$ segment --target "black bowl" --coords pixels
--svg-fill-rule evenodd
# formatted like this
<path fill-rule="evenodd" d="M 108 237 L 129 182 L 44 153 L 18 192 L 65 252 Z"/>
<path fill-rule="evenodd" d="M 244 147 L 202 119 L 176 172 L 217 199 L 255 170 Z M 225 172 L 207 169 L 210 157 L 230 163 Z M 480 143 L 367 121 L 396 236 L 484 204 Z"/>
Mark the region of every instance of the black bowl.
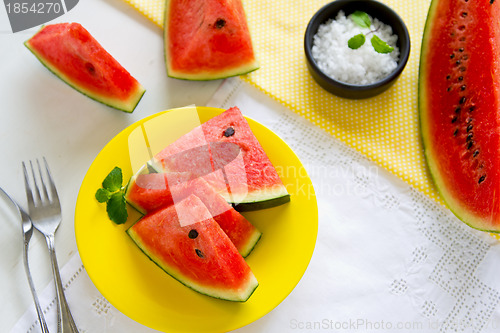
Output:
<path fill-rule="evenodd" d="M 308 68 L 312 76 L 322 88 L 340 97 L 355 99 L 370 98 L 383 92 L 393 85 L 402 72 L 408 60 L 410 52 L 410 39 L 408 31 L 405 24 L 398 14 L 386 5 L 374 0 L 336 0 L 322 7 L 311 19 L 305 32 L 304 45 Z M 364 85 L 358 85 L 342 82 L 332 78 L 321 71 L 312 56 L 313 37 L 317 32 L 320 25 L 324 23 L 329 19 L 334 19 L 340 10 L 343 10 L 346 16 L 357 10 L 363 11 L 367 13 L 371 16 L 392 27 L 393 31 L 398 37 L 397 43 L 400 53 L 398 64 L 396 69 L 386 77 L 379 81 L 372 84 Z"/>

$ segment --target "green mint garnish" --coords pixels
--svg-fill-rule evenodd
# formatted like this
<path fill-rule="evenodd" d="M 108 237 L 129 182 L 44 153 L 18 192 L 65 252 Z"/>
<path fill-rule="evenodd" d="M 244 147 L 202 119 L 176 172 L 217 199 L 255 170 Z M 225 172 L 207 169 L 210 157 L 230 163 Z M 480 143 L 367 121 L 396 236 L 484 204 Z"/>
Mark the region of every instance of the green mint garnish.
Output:
<path fill-rule="evenodd" d="M 350 15 L 350 17 L 354 23 L 361 27 L 370 29 L 371 25 L 371 20 L 368 14 L 364 12 L 360 11 L 356 11 Z M 378 36 L 374 35 L 371 39 L 371 43 L 375 51 L 379 53 L 390 53 L 395 49 L 388 45 L 385 41 L 381 40 Z M 352 49 L 357 49 L 362 46 L 365 42 L 365 37 L 372 33 L 376 32 L 379 28 L 375 30 L 370 30 L 366 35 L 360 34 L 354 36 L 348 40 L 348 47 Z"/>
<path fill-rule="evenodd" d="M 357 25 L 363 28 L 370 28 L 371 24 L 371 21 L 369 16 L 367 13 L 360 11 L 354 11 L 356 12 L 352 13 L 351 18 Z"/>
<path fill-rule="evenodd" d="M 127 220 L 128 216 L 125 198 L 125 191 L 122 185 L 123 180 L 122 171 L 119 167 L 115 167 L 105 178 L 102 183 L 102 187 L 97 190 L 95 194 L 96 200 L 101 203 L 106 203 L 106 210 L 110 220 L 117 224 L 124 224 Z"/>
<path fill-rule="evenodd" d="M 371 43 L 374 48 L 376 52 L 381 53 L 390 53 L 395 49 L 389 45 L 384 41 L 379 38 L 378 36 L 374 35 L 371 39 Z"/>
<path fill-rule="evenodd" d="M 365 42 L 365 35 L 361 34 L 359 34 L 354 36 L 348 40 L 348 44 L 349 48 L 353 49 L 357 49 L 362 46 Z"/>

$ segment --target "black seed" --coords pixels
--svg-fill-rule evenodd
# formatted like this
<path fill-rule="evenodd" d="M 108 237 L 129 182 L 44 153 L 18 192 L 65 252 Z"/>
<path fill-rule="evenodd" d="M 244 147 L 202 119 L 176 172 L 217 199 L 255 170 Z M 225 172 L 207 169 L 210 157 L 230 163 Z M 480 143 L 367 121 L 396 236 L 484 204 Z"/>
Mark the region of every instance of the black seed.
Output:
<path fill-rule="evenodd" d="M 467 136 L 466 141 L 468 142 L 472 140 L 473 134 L 471 133 L 470 132 Z"/>
<path fill-rule="evenodd" d="M 450 59 L 453 59 L 455 56 L 455 54 L 451 54 L 450 57 Z"/>
<path fill-rule="evenodd" d="M 458 107 L 455 109 L 455 113 L 458 113 L 456 114 L 460 113 L 461 109 L 462 108 Z"/>
<path fill-rule="evenodd" d="M 453 136 L 457 136 L 459 130 L 457 129 L 456 128 L 453 134 Z"/>
<path fill-rule="evenodd" d="M 458 118 L 456 116 L 452 118 L 451 123 L 455 123 L 456 122 Z"/>
<path fill-rule="evenodd" d="M 216 27 L 214 28 L 220 29 L 224 27 L 226 23 L 226 21 L 224 19 L 220 18 L 218 19 L 217 19 L 214 26 Z"/>
<path fill-rule="evenodd" d="M 461 27 L 460 25 L 458 29 L 461 31 L 465 30 L 465 26 L 463 25 L 461 25 Z"/>
<path fill-rule="evenodd" d="M 233 127 L 229 127 L 223 132 L 225 133 L 223 133 L 225 137 L 229 137 L 233 135 L 234 135 L 235 131 Z"/>
<path fill-rule="evenodd" d="M 479 178 L 478 183 L 479 184 L 480 184 L 485 180 L 486 176 L 487 175 L 483 175 Z"/>
<path fill-rule="evenodd" d="M 451 86 L 447 88 L 447 90 L 448 92 L 452 90 L 452 87 Z"/>
<path fill-rule="evenodd" d="M 495 0 L 490 0 L 490 4 L 493 4 Z M 465 0 L 467 1 L 469 0 Z"/>
<path fill-rule="evenodd" d="M 462 47 L 458 49 L 460 51 L 458 52 L 463 52 L 464 50 L 464 48 Z"/>
<path fill-rule="evenodd" d="M 460 88 L 462 92 L 463 91 L 466 89 L 466 85 L 462 85 Z"/>
<path fill-rule="evenodd" d="M 473 112 L 475 110 L 475 106 L 471 106 L 469 109 L 469 112 Z"/>
<path fill-rule="evenodd" d="M 460 81 L 463 81 L 463 76 L 461 76 L 457 79 Z"/>
<path fill-rule="evenodd" d="M 460 98 L 462 99 L 459 100 L 459 104 L 464 104 L 466 100 L 466 97 L 464 96 Z"/>
<path fill-rule="evenodd" d="M 467 131 L 468 132 L 470 132 L 472 130 L 473 126 L 471 123 L 469 126 L 468 124 Z"/>
<path fill-rule="evenodd" d="M 455 63 L 457 66 L 461 64 L 461 61 L 459 60 L 458 59 Z"/>
<path fill-rule="evenodd" d="M 474 151 L 473 156 L 474 157 L 475 157 L 479 154 L 479 150 L 475 150 L 477 151 Z"/>
<path fill-rule="evenodd" d="M 448 80 L 452 77 L 449 75 L 447 75 L 446 78 Z"/>
<path fill-rule="evenodd" d="M 472 117 L 471 119 L 470 117 L 466 119 L 467 124 L 471 123 L 472 119 Z"/>
<path fill-rule="evenodd" d="M 467 149 L 471 149 L 473 145 L 473 141 L 471 140 L 469 141 L 468 142 Z"/>
<path fill-rule="evenodd" d="M 198 249 L 195 249 L 196 254 L 201 258 L 204 258 L 204 255 L 202 251 Z"/>
<path fill-rule="evenodd" d="M 465 72 L 466 71 L 466 67 L 464 66 L 460 67 L 459 69 L 461 72 Z"/>
<path fill-rule="evenodd" d="M 189 231 L 188 236 L 190 239 L 194 239 L 198 237 L 198 233 L 197 230 L 193 229 Z"/>
<path fill-rule="evenodd" d="M 467 16 L 467 12 L 462 12 L 461 16 L 462 14 L 462 17 L 466 17 Z"/>
<path fill-rule="evenodd" d="M 93 75 L 94 75 L 96 71 L 94 65 L 92 63 L 88 62 L 86 64 L 85 62 L 85 67 L 90 74 Z"/>

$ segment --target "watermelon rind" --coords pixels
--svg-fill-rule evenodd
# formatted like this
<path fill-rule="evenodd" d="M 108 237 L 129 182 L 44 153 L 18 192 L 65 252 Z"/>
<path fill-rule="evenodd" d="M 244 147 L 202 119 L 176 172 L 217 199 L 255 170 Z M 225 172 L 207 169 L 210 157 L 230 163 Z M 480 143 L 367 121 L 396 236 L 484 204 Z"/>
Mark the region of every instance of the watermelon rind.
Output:
<path fill-rule="evenodd" d="M 172 68 L 170 61 L 171 55 L 167 46 L 169 45 L 168 30 L 169 25 L 168 23 L 170 4 L 171 0 L 166 0 L 164 14 L 164 32 L 163 36 L 164 42 L 164 58 L 166 66 L 167 76 L 172 78 L 193 81 L 206 81 L 215 80 L 244 75 L 252 72 L 260 68 L 260 64 L 257 58 L 254 56 L 253 60 L 236 67 L 228 68 L 226 70 L 210 71 L 204 71 L 188 72 L 178 71 Z"/>
<path fill-rule="evenodd" d="M 451 212 L 460 220 L 471 228 L 486 232 L 495 233 L 500 233 L 500 222 L 495 220 L 493 216 L 480 216 L 470 209 L 456 198 L 454 193 L 449 189 L 440 170 L 437 158 L 440 154 L 438 150 L 433 144 L 429 127 L 430 123 L 429 116 L 429 94 L 434 87 L 428 86 L 428 80 L 429 71 L 427 67 L 429 54 L 432 49 L 430 44 L 431 36 L 435 22 L 435 17 L 439 10 L 441 4 L 439 0 L 432 0 L 427 15 L 422 42 L 419 69 L 418 96 L 419 122 L 421 142 L 430 177 L 431 178 L 440 197 Z M 474 73 L 477 77 L 482 73 Z M 491 193 L 492 197 L 496 194 Z"/>
<path fill-rule="evenodd" d="M 146 90 L 141 84 L 138 84 L 135 90 L 130 92 L 127 100 L 124 101 L 119 99 L 110 98 L 104 95 L 91 91 L 80 86 L 55 66 L 46 60 L 44 56 L 31 46 L 30 42 L 31 38 L 24 42 L 24 44 L 30 51 L 41 63 L 41 64 L 56 76 L 72 88 L 86 96 L 96 101 L 113 108 L 122 111 L 129 113 L 133 112 L 141 100 Z M 42 26 L 40 30 L 41 31 L 45 26 Z"/>
<path fill-rule="evenodd" d="M 279 206 L 290 202 L 290 194 L 287 192 L 285 186 L 273 189 L 264 189 L 250 193 L 244 198 L 246 199 L 236 202 L 231 202 L 231 198 L 225 198 L 229 203 L 233 205 L 234 209 L 240 212 L 245 212 L 258 210 L 267 209 Z"/>

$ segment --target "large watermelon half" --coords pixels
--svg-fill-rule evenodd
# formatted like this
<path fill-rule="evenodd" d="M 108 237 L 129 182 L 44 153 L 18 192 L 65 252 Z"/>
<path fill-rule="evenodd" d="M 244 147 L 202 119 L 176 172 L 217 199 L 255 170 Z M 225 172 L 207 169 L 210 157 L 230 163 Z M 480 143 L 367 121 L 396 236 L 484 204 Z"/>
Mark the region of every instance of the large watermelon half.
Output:
<path fill-rule="evenodd" d="M 491 0 L 433 0 L 430 6 L 422 43 L 419 80 L 419 108 L 421 132 L 427 162 L 433 179 L 442 197 L 449 207 L 459 218 L 472 227 L 487 231 L 500 232 L 500 24 L 500 2 Z"/>
<path fill-rule="evenodd" d="M 250 268 L 226 234 L 224 233 L 200 199 L 194 195 L 190 196 L 175 204 L 146 215 L 126 231 L 128 234 L 147 256 L 167 273 L 185 285 L 203 294 L 222 299 L 233 301 L 246 301 L 257 287 L 258 283 Z"/>
<path fill-rule="evenodd" d="M 117 109 L 128 112 L 132 112 L 139 102 L 145 91 L 141 84 L 112 57 L 91 35 L 83 26 L 77 23 L 60 23 L 42 27 L 34 36 L 25 42 L 26 47 L 37 57 L 44 66 L 73 88 L 93 99 Z"/>
<path fill-rule="evenodd" d="M 215 192 L 209 184 L 202 178 L 196 178 L 192 179 L 187 173 L 151 173 L 149 174 L 139 174 L 132 177 L 126 189 L 125 195 L 126 201 L 143 213 L 147 214 L 159 209 L 169 206 L 181 201 L 191 195 L 196 195 L 204 204 L 214 219 L 236 247 L 242 256 L 245 257 L 252 251 L 261 236 L 261 232 L 254 226 L 242 215 L 226 202 L 224 198 Z"/>
<path fill-rule="evenodd" d="M 156 155 L 154 165 L 162 165 L 163 171 L 176 172 L 184 172 L 188 169 L 196 177 L 202 177 L 221 195 L 239 211 L 256 210 L 280 205 L 290 201 L 290 196 L 273 165 L 238 108 L 233 107 L 195 128 L 165 148 Z M 185 152 L 192 152 L 191 157 Z M 200 151 L 209 151 L 201 154 Z M 172 158 L 178 156 L 182 158 Z"/>
<path fill-rule="evenodd" d="M 249 31 L 243 6 L 241 0 L 167 0 L 165 6 L 164 38 L 165 58 L 168 76 L 176 78 L 191 80 L 211 80 L 244 74 L 258 69 L 259 65 L 255 55 Z"/>

